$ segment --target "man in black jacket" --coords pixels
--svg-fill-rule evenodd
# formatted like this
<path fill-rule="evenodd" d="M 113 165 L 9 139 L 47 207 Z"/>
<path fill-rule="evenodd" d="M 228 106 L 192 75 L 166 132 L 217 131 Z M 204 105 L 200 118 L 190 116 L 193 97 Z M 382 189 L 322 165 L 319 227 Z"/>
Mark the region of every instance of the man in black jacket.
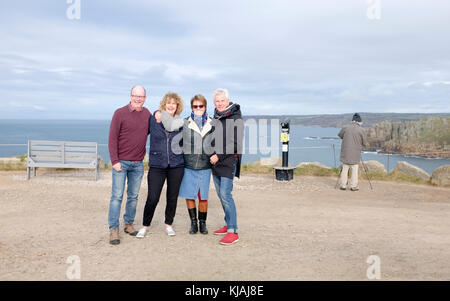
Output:
<path fill-rule="evenodd" d="M 214 232 L 217 235 L 225 235 L 219 243 L 227 245 L 235 243 L 239 240 L 237 223 L 237 217 L 235 204 L 232 195 L 234 176 L 239 177 L 242 154 L 242 149 L 244 126 L 239 104 L 233 103 L 229 101 L 229 95 L 227 89 L 218 89 L 213 93 L 215 109 L 213 122 L 214 130 L 214 147 L 215 153 L 209 158 L 212 165 L 213 178 L 216 191 L 224 209 L 226 226 Z"/>

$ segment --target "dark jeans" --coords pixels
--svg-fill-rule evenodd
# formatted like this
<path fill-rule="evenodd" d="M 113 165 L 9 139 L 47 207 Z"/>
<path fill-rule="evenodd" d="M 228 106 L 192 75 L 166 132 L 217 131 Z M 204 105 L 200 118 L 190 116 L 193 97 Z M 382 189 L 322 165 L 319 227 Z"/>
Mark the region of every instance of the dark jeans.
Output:
<path fill-rule="evenodd" d="M 157 205 L 159 201 L 162 189 L 167 178 L 166 204 L 165 215 L 165 223 L 168 225 L 172 225 L 174 217 L 176 212 L 177 202 L 180 186 L 184 173 L 184 167 L 168 168 L 160 168 L 150 167 L 148 174 L 148 195 L 144 210 L 143 221 L 143 226 L 150 226 Z"/>

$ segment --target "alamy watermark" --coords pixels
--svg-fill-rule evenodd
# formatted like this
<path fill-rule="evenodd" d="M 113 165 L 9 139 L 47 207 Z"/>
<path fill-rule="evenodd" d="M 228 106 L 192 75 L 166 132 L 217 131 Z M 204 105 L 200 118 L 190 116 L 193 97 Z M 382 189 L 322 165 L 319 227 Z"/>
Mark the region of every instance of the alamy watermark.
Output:
<path fill-rule="evenodd" d="M 367 278 L 371 280 L 377 280 L 381 279 L 381 260 L 379 256 L 377 255 L 369 255 L 365 262 L 369 264 L 369 266 L 367 269 L 366 274 Z"/>
<path fill-rule="evenodd" d="M 192 135 L 190 131 L 185 132 L 181 131 L 173 138 L 170 146 L 173 154 L 205 154 L 210 155 L 214 153 L 219 154 L 244 154 L 259 155 L 262 157 L 278 157 L 280 148 L 280 124 L 279 119 L 247 119 L 245 122 L 241 119 L 233 120 L 228 118 L 224 125 L 219 121 L 213 120 L 212 126 L 215 128 L 207 139 L 203 139 L 197 135 Z"/>
<path fill-rule="evenodd" d="M 77 280 L 81 279 L 81 261 L 79 256 L 77 255 L 72 255 L 67 258 L 66 263 L 71 265 L 67 268 L 66 273 L 66 277 L 70 280 Z"/>
<path fill-rule="evenodd" d="M 66 4 L 70 4 L 67 9 L 66 11 L 66 15 L 69 20 L 75 20 L 73 19 L 79 20 L 81 17 L 81 0 L 66 0 Z"/>
<path fill-rule="evenodd" d="M 367 0 L 368 6 L 366 14 L 368 19 L 373 20 L 380 20 L 381 18 L 381 0 Z"/>

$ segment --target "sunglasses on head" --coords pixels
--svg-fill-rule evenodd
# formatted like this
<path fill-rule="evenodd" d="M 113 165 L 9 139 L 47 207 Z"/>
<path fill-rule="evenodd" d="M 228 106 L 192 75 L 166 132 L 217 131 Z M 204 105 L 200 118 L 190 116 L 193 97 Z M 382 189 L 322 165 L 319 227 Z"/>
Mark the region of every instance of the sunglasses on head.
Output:
<path fill-rule="evenodd" d="M 192 105 L 192 108 L 195 109 L 200 109 L 204 108 L 204 105 Z"/>

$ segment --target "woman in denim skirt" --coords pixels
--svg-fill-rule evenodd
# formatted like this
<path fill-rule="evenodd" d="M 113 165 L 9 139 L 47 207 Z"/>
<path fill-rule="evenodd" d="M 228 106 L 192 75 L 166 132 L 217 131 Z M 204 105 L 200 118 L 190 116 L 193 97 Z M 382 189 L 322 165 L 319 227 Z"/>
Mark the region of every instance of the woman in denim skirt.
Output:
<path fill-rule="evenodd" d="M 185 198 L 189 215 L 191 221 L 190 234 L 196 234 L 200 229 L 200 233 L 207 234 L 206 222 L 211 174 L 211 168 L 210 157 L 213 153 L 212 142 L 212 127 L 211 123 L 212 119 L 206 114 L 207 101 L 204 96 L 197 94 L 191 100 L 191 105 L 192 111 L 190 116 L 184 120 L 183 133 L 183 143 L 184 161 L 185 169 L 179 193 L 179 197 Z M 197 197 L 199 201 L 198 208 L 198 219 L 199 223 L 197 223 L 197 216 L 196 201 Z"/>

